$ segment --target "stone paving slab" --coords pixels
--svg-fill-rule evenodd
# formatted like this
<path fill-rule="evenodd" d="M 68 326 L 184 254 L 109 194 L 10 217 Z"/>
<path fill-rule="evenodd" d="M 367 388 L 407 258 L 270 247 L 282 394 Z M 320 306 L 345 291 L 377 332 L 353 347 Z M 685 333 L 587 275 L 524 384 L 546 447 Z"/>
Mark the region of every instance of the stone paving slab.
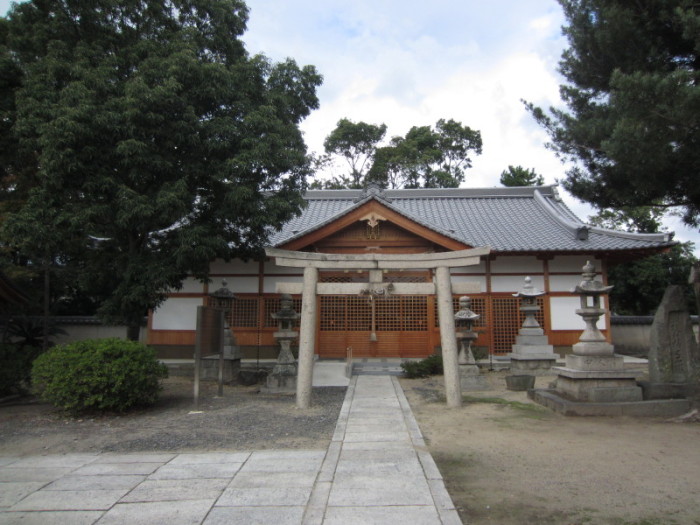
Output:
<path fill-rule="evenodd" d="M 215 507 L 208 515 L 203 525 L 297 525 L 301 523 L 305 508 L 302 506 L 296 506 L 292 507 Z"/>
<path fill-rule="evenodd" d="M 100 525 L 152 525 L 156 524 L 187 525 L 199 525 L 204 521 L 214 502 L 211 498 L 202 500 L 170 501 L 166 503 L 160 502 L 128 503 L 119 503 L 109 510 L 96 524 Z"/>
<path fill-rule="evenodd" d="M 23 499 L 30 494 L 42 488 L 45 484 L 45 482 L 5 482 L 0 484 L 0 507 L 10 507 Z"/>
<path fill-rule="evenodd" d="M 4 525 L 92 525 L 103 515 L 103 511 L 59 511 L 57 512 L 0 512 L 0 523 Z"/>
<path fill-rule="evenodd" d="M 11 507 L 10 511 L 45 511 L 68 510 L 108 510 L 128 492 L 127 488 L 119 490 L 92 490 L 62 491 L 40 490 L 29 495 Z"/>
<path fill-rule="evenodd" d="M 440 517 L 434 506 L 427 505 L 423 506 L 412 505 L 408 506 L 385 506 L 363 507 L 333 507 L 328 509 L 323 525 L 381 525 L 390 524 L 431 525 L 440 524 Z"/>
<path fill-rule="evenodd" d="M 163 463 L 103 463 L 99 464 L 92 464 L 86 465 L 77 469 L 71 473 L 75 475 L 86 476 L 92 475 L 96 476 L 109 475 L 147 475 L 151 474 L 161 467 Z"/>
<path fill-rule="evenodd" d="M 90 490 L 113 490 L 124 489 L 131 490 L 146 479 L 146 475 L 92 475 L 88 476 L 82 475 L 70 475 L 61 478 L 47 485 L 43 490 L 67 491 Z"/>
<path fill-rule="evenodd" d="M 175 479 L 155 480 L 149 479 L 140 484 L 119 501 L 126 503 L 168 501 L 196 500 L 213 499 L 219 498 L 230 482 L 228 478 L 223 479 L 203 479 L 189 480 Z"/>
<path fill-rule="evenodd" d="M 20 458 L 11 464 L 8 468 L 71 468 L 76 469 L 94 461 L 98 458 L 98 454 L 67 454 L 65 455 L 57 455 L 35 456 Z"/>
<path fill-rule="evenodd" d="M 0 471 L 0 482 L 52 482 L 72 472 L 74 468 L 43 468 L 39 467 L 35 468 L 7 468 L 3 467 Z"/>
<path fill-rule="evenodd" d="M 311 492 L 311 487 L 306 488 L 294 487 L 266 487 L 264 488 L 232 488 L 226 489 L 218 500 L 215 506 L 305 506 L 309 500 Z"/>
<path fill-rule="evenodd" d="M 367 375 L 351 379 L 331 443 L 326 450 L 274 450 L 197 453 L 75 454 L 22 457 L 0 457 L 0 524 L 131 524 L 261 524 L 284 525 L 390 524 L 394 523 L 458 525 L 459 518 L 436 465 L 426 448 L 422 435 L 398 382 L 394 377 Z"/>

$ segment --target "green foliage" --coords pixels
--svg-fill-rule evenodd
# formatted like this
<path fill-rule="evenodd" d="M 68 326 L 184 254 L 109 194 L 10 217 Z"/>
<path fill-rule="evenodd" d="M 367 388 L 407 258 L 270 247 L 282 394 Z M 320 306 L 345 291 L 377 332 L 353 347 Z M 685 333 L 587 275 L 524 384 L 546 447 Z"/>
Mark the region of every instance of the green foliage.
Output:
<path fill-rule="evenodd" d="M 11 75 L 0 86 L 0 144 L 14 146 L 3 152 L 5 198 L 14 202 L 0 233 L 2 239 L 33 264 L 69 266 L 77 271 L 77 286 L 100 302 L 99 314 L 107 321 L 123 322 L 137 329 L 145 312 L 161 303 L 169 291 L 179 289 L 186 275 L 206 279 L 211 259 L 259 256 L 271 231 L 299 212 L 310 166 L 299 124 L 318 104 L 316 89 L 322 78 L 312 66 L 300 67 L 291 59 L 275 64 L 263 56 L 249 56 L 241 40 L 249 12 L 242 0 L 113 0 L 57 2 L 33 1 L 14 4 L 0 31 L 0 69 Z"/>
<path fill-rule="evenodd" d="M 148 406 L 156 402 L 160 389 L 159 380 L 167 376 L 166 366 L 156 360 L 154 350 L 142 344 L 113 338 L 109 339 L 80 341 L 72 344 L 55 346 L 37 358 L 32 369 L 32 383 L 43 399 L 71 413 L 78 413 L 86 411 L 104 411 L 123 412 L 133 407 Z"/>
<path fill-rule="evenodd" d="M 384 137 L 387 129 L 386 124 L 376 125 L 361 122 L 355 123 L 348 119 L 344 118 L 338 122 L 336 127 L 324 141 L 324 147 L 326 154 L 338 155 L 344 158 L 350 167 L 350 177 L 344 184 L 349 188 L 361 188 L 363 180 L 373 160 L 377 145 Z"/>
<path fill-rule="evenodd" d="M 515 166 L 509 165 L 507 170 L 505 170 L 501 173 L 500 182 L 503 186 L 509 187 L 528 186 L 539 186 L 544 184 L 544 180 L 542 176 L 537 174 L 534 169 L 527 169 L 519 165 Z"/>
<path fill-rule="evenodd" d="M 697 225 L 700 218 L 700 186 L 697 182 L 700 169 L 700 69 L 700 7 L 692 0 L 647 0 L 643 2 L 625 2 L 618 0 L 559 0 L 567 20 L 564 32 L 570 43 L 560 62 L 560 71 L 567 83 L 561 86 L 560 93 L 569 110 L 551 109 L 548 113 L 528 103 L 529 110 L 550 135 L 552 147 L 563 159 L 574 163 L 562 185 L 573 195 L 598 207 L 651 206 L 679 207 L 687 224 Z"/>
<path fill-rule="evenodd" d="M 30 381 L 30 377 L 33 361 L 41 350 L 37 347 L 32 347 L 9 343 L 2 343 L 0 346 L 0 396 L 20 393 L 28 387 Z"/>
<path fill-rule="evenodd" d="M 654 255 L 631 262 L 624 262 L 612 267 L 608 272 L 608 282 L 615 287 L 610 291 L 610 301 L 611 311 L 620 315 L 651 315 L 656 311 L 666 287 L 673 284 L 682 286 L 686 291 L 687 304 L 690 312 L 694 313 L 696 309 L 696 304 L 691 287 L 687 285 L 691 267 L 697 260 L 693 254 L 693 243 L 684 243 L 672 247 L 668 252 Z"/>
<path fill-rule="evenodd" d="M 44 320 L 37 317 L 16 316 L 9 319 L 5 327 L 3 338 L 4 341 L 9 341 L 22 347 L 43 347 L 44 333 Z M 47 323 L 47 334 L 49 337 L 57 335 L 64 335 L 67 333 L 52 320 L 50 318 Z M 53 344 L 50 340 L 47 344 L 51 345 Z"/>
<path fill-rule="evenodd" d="M 480 132 L 453 120 L 439 119 L 434 128 L 430 126 L 412 127 L 404 137 L 395 136 L 384 146 L 379 145 L 386 131 L 386 126 L 352 122 L 343 118 L 325 141 L 327 154 L 344 156 L 350 165 L 351 175 L 335 177 L 328 181 L 316 181 L 311 187 L 328 189 L 361 188 L 372 182 L 386 188 L 421 188 L 458 187 L 465 179 L 465 170 L 471 167 L 471 154 L 482 154 L 482 141 Z"/>
<path fill-rule="evenodd" d="M 696 307 L 691 288 L 687 284 L 692 266 L 697 260 L 693 253 L 695 244 L 688 242 L 673 246 L 666 252 L 629 262 L 621 262 L 611 267 L 608 272 L 608 282 L 614 286 L 610 294 L 611 311 L 620 315 L 648 315 L 654 313 L 667 286 L 672 285 L 681 285 L 685 288 L 689 311 L 694 311 Z M 606 228 L 641 233 L 655 233 L 659 231 L 665 209 L 658 207 L 626 207 L 621 209 L 609 209 L 599 210 L 595 216 L 589 217 L 589 222 L 594 225 Z"/>
<path fill-rule="evenodd" d="M 601 209 L 595 216 L 590 216 L 588 220 L 590 224 L 604 228 L 622 230 L 641 233 L 655 233 L 659 232 L 664 212 L 663 208 L 648 206 L 642 207 L 624 207 L 620 209 Z"/>
<path fill-rule="evenodd" d="M 427 377 L 431 375 L 438 375 L 443 374 L 443 366 L 442 357 L 436 354 L 419 361 L 409 361 L 401 363 L 401 365 L 405 377 L 410 378 L 418 378 Z"/>

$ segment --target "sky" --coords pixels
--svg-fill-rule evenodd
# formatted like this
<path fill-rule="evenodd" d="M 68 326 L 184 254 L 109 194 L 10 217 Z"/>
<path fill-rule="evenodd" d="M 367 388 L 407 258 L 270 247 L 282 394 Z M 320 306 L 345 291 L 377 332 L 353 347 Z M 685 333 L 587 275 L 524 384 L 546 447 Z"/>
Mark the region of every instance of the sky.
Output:
<path fill-rule="evenodd" d="M 341 118 L 388 125 L 387 137 L 404 134 L 413 126 L 435 125 L 439 118 L 453 119 L 482 133 L 483 154 L 472 157 L 473 167 L 467 171 L 464 187 L 498 187 L 501 172 L 512 164 L 534 169 L 550 185 L 565 177 L 566 166 L 545 146 L 549 138 L 524 108 L 523 99 L 542 107 L 563 107 L 558 92 L 563 79 L 557 72 L 557 63 L 567 43 L 560 29 L 565 22 L 560 5 L 554 0 L 348 0 L 246 0 L 250 10 L 247 32 L 242 37 L 250 54 L 263 53 L 276 62 L 291 57 L 300 65 L 314 65 L 325 80 L 318 91 L 320 106 L 301 125 L 309 150 L 322 153 L 322 142 Z M 679 219 L 670 218 L 664 224 L 680 241 L 693 240 L 700 256 L 700 232 L 684 227 Z M 594 210 L 560 190 L 566 203 L 584 221 Z M 0 0 L 0 13 L 6 13 L 10 0 Z"/>

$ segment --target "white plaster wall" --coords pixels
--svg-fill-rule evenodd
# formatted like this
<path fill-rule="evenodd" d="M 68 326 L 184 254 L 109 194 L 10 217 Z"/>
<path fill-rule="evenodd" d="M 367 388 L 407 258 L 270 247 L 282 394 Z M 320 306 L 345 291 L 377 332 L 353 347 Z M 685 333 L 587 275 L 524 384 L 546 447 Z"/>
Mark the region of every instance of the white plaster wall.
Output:
<path fill-rule="evenodd" d="M 464 267 L 457 267 L 451 268 L 451 274 L 460 273 L 480 273 L 485 274 L 486 270 L 485 262 L 483 260 L 477 265 L 470 266 Z"/>
<path fill-rule="evenodd" d="M 175 293 L 203 293 L 204 287 L 202 282 L 194 278 L 189 277 L 183 281 L 183 285 L 181 289 L 173 292 Z M 220 287 L 220 279 L 216 280 L 212 283 L 217 285 L 216 288 Z"/>
<path fill-rule="evenodd" d="M 553 330 L 584 330 L 585 324 L 583 319 L 574 312 L 580 308 L 580 299 L 577 295 L 572 297 L 550 297 L 551 325 Z M 606 329 L 607 325 L 605 316 L 601 316 L 597 324 L 599 329 Z M 601 303 L 606 308 L 606 302 L 604 297 Z"/>
<path fill-rule="evenodd" d="M 265 277 L 263 285 L 263 293 L 276 293 L 276 283 L 296 283 L 303 284 L 303 276 L 276 276 L 272 277 Z"/>
<path fill-rule="evenodd" d="M 562 275 L 550 275 L 549 279 L 550 287 L 550 291 L 555 292 L 570 292 L 575 286 L 581 282 L 582 278 L 581 276 L 573 275 L 566 276 Z"/>
<path fill-rule="evenodd" d="M 264 274 L 303 274 L 303 268 L 292 267 L 278 266 L 271 260 L 269 260 L 264 263 Z"/>
<path fill-rule="evenodd" d="M 452 283 L 479 283 L 480 288 L 482 292 L 486 290 L 486 277 L 477 275 L 471 276 L 465 276 L 459 275 L 457 276 L 451 276 Z"/>
<path fill-rule="evenodd" d="M 601 272 L 601 261 L 590 255 L 584 255 L 580 256 L 555 256 L 554 259 L 549 262 L 549 272 L 576 272 L 580 274 L 584 265 L 589 261 L 594 265 L 597 272 Z"/>
<path fill-rule="evenodd" d="M 239 293 L 258 293 L 259 285 L 259 279 L 257 275 L 256 276 L 246 277 L 236 276 L 238 277 L 231 277 L 227 279 L 229 288 L 234 294 Z"/>
<path fill-rule="evenodd" d="M 521 276 L 504 276 L 492 275 L 491 280 L 491 287 L 493 292 L 516 292 L 521 291 L 525 283 L 525 277 Z M 544 276 L 532 275 L 531 277 L 532 281 L 532 285 L 542 291 L 544 290 Z"/>
<path fill-rule="evenodd" d="M 534 256 L 500 256 L 491 262 L 491 273 L 543 273 L 543 262 Z"/>
<path fill-rule="evenodd" d="M 155 330 L 196 330 L 197 307 L 203 305 L 203 298 L 187 298 L 171 297 L 153 312 L 152 328 Z"/>
<path fill-rule="evenodd" d="M 217 259 L 210 264 L 210 273 L 215 274 L 259 274 L 259 263 L 256 261 L 250 260 L 246 262 L 236 259 L 226 262 L 220 259 Z"/>

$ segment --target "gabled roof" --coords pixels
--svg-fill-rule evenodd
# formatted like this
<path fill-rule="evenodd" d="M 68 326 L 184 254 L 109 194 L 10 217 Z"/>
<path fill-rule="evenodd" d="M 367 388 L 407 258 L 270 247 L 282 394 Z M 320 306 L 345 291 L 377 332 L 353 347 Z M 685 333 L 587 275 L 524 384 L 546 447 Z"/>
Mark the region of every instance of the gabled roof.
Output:
<path fill-rule="evenodd" d="M 379 190 L 375 188 L 361 190 L 323 190 L 306 192 L 305 199 L 308 205 L 299 217 L 293 219 L 270 237 L 271 245 L 277 247 L 306 236 L 321 228 L 330 224 L 374 199 L 397 213 L 440 234 L 472 247 L 490 246 L 493 252 L 575 252 L 654 251 L 675 244 L 672 240 L 673 234 L 634 234 L 588 226 L 571 212 L 559 197 L 556 186 L 531 187 Z"/>

